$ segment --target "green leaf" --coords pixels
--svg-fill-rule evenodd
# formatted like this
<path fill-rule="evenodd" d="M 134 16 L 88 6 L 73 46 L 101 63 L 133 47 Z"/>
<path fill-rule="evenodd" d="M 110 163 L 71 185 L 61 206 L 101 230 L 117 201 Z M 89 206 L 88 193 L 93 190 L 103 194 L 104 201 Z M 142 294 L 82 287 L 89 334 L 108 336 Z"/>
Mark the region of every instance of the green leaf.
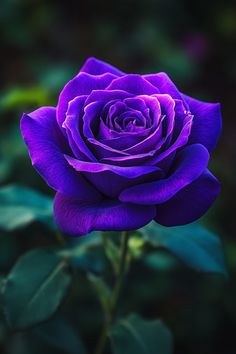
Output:
<path fill-rule="evenodd" d="M 54 226 L 53 217 L 53 204 L 52 199 L 40 193 L 28 188 L 22 186 L 14 185 L 8 185 L 0 188 L 0 228 L 7 231 L 11 231 L 16 229 L 21 228 L 29 224 L 34 221 L 40 221 L 52 227 Z"/>
<path fill-rule="evenodd" d="M 11 170 L 11 164 L 9 160 L 1 160 L 0 163 L 0 183 L 2 183 L 8 176 Z"/>
<path fill-rule="evenodd" d="M 71 245 L 74 247 L 80 246 L 87 247 L 97 247 L 102 245 L 102 242 L 101 233 L 97 231 L 95 231 L 83 236 L 76 238 L 72 238 L 71 241 Z"/>
<path fill-rule="evenodd" d="M 91 273 L 89 273 L 88 276 L 88 278 L 94 288 L 102 306 L 106 313 L 109 311 L 110 307 L 111 291 L 107 284 L 104 281 L 100 276 L 95 275 Z"/>
<path fill-rule="evenodd" d="M 28 155 L 26 145 L 25 145 L 20 132 L 19 122 L 16 124 L 11 124 L 8 128 L 3 130 L 0 135 L 0 154 L 1 158 L 0 165 L 0 182 L 2 183 L 7 180 L 11 177 L 15 178 L 14 174 L 18 167 L 20 167 Z"/>
<path fill-rule="evenodd" d="M 0 267 L 1 271 L 5 270 L 9 270 L 9 269 L 15 261 L 18 256 L 20 252 L 20 246 L 19 237 L 17 240 L 13 235 L 6 232 L 1 232 L 0 241 Z"/>
<path fill-rule="evenodd" d="M 159 354 L 169 354 L 173 353 L 173 347 L 172 336 L 169 330 L 163 323 L 161 320 L 154 320 L 150 321 L 142 319 L 139 315 L 135 314 L 131 314 L 128 318 L 120 320 L 117 324 L 114 325 L 112 329 L 110 334 L 112 349 L 113 354 Z"/>
<path fill-rule="evenodd" d="M 45 250 L 35 249 L 22 256 L 18 261 L 8 276 L 3 291 L 3 296 L 5 312 L 7 320 L 10 326 L 15 329 L 23 329 L 48 319 L 53 315 L 62 301 L 66 293 L 72 277 L 68 271 L 67 261 L 55 254 Z"/>
<path fill-rule="evenodd" d="M 164 227 L 152 222 L 141 230 L 145 240 L 155 247 L 162 247 L 168 250 L 187 265 L 195 270 L 203 272 L 216 273 L 220 273 L 227 277 L 227 271 L 225 263 L 225 259 L 222 246 L 221 241 L 217 236 L 198 223 L 193 223 L 188 225 L 176 227 Z"/>
<path fill-rule="evenodd" d="M 0 111 L 8 111 L 12 109 L 19 108 L 23 106 L 30 106 L 28 105 L 40 106 L 49 105 L 51 102 L 49 91 L 42 87 L 32 87 L 28 88 L 22 87 L 19 88 L 13 87 L 8 90 L 6 94 L 1 97 L 0 102 Z"/>
<path fill-rule="evenodd" d="M 68 258 L 68 260 L 72 267 L 77 268 L 83 271 L 88 272 L 100 273 L 104 268 L 105 261 L 104 260 L 103 252 L 100 246 L 102 246 L 102 241 L 99 233 L 94 232 L 86 236 L 76 239 L 69 240 L 69 246 L 66 245 L 64 248 L 60 249 L 57 253 L 62 257 Z"/>
<path fill-rule="evenodd" d="M 103 239 L 104 243 L 105 253 L 113 268 L 115 274 L 119 273 L 118 272 L 120 255 L 120 251 L 116 244 L 114 243 L 110 237 L 110 235 L 106 233 L 103 234 Z"/>
<path fill-rule="evenodd" d="M 53 319 L 46 323 L 36 327 L 33 331 L 33 335 L 36 336 L 38 340 L 42 343 L 46 343 L 51 347 L 59 350 L 64 352 L 68 354 L 87 354 L 83 343 L 78 333 L 69 323 L 64 320 L 60 319 Z"/>
<path fill-rule="evenodd" d="M 173 255 L 163 250 L 159 250 L 145 255 L 143 258 L 144 263 L 149 267 L 155 270 L 167 272 L 177 268 L 178 263 L 176 259 Z"/>
<path fill-rule="evenodd" d="M 74 329 L 70 323 L 59 317 L 56 317 L 45 323 L 39 325 L 27 331 L 21 332 L 16 332 L 11 338 L 11 345 L 8 345 L 8 350 L 9 354 L 56 354 L 60 353 L 69 354 L 85 354 L 87 353 L 78 331 Z"/>

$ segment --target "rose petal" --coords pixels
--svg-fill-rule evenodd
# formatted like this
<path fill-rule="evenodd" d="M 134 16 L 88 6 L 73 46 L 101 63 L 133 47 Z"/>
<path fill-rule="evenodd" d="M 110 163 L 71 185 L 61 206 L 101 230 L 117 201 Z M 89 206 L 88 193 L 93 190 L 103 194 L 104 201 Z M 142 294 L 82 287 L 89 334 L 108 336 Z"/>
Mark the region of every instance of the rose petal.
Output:
<path fill-rule="evenodd" d="M 139 95 L 145 94 L 147 95 L 151 95 L 157 93 L 159 93 L 159 90 L 144 78 L 142 76 L 135 74 L 129 74 L 113 80 L 109 85 L 108 84 L 107 90 L 123 90 L 132 94 Z"/>
<path fill-rule="evenodd" d="M 166 143 L 170 146 L 165 149 L 163 147 L 163 152 L 159 153 L 159 151 L 157 155 L 153 160 L 152 158 L 152 164 L 159 164 L 160 162 L 171 154 L 178 149 L 184 146 L 188 143 L 189 136 L 191 131 L 193 116 L 190 115 L 185 117 L 183 124 L 182 130 L 180 131 L 179 135 L 176 139 L 176 140 L 168 142 L 165 136 L 159 142 L 156 147 L 157 151 L 158 151 L 160 147 L 162 147 L 164 143 Z"/>
<path fill-rule="evenodd" d="M 187 96 L 183 94 L 184 100 L 188 103 L 191 112 L 194 116 L 193 124 L 191 133 L 189 139 L 189 144 L 195 143 L 199 143 L 203 145 L 211 152 L 215 148 L 221 132 L 222 128 L 222 117 L 219 103 L 214 104 L 202 102 Z"/>
<path fill-rule="evenodd" d="M 180 151 L 176 157 L 176 161 L 173 172 L 171 173 L 169 177 L 158 181 L 139 185 L 130 188 L 123 191 L 120 196 L 119 199 L 124 202 L 130 202 L 142 204 L 161 204 L 173 197 L 178 192 L 199 177 L 206 168 L 209 160 L 209 154 L 205 147 L 199 144 L 195 144 L 187 147 Z"/>
<path fill-rule="evenodd" d="M 182 100 L 176 99 L 175 100 L 175 117 L 173 134 L 172 135 L 175 140 L 179 135 L 182 129 L 187 116 L 189 116 L 193 117 L 193 116 L 190 111 L 187 111 Z"/>
<path fill-rule="evenodd" d="M 139 143 L 128 148 L 123 151 L 127 152 L 131 154 L 136 154 L 147 151 L 147 149 L 154 149 L 154 146 L 157 152 L 172 133 L 174 126 L 175 112 L 174 107 L 175 109 L 175 101 L 168 95 L 154 95 L 155 99 L 158 103 L 158 104 L 162 111 L 161 113 L 165 115 L 158 117 L 158 119 L 154 122 L 163 124 L 160 126 L 155 124 L 152 126 L 157 128 L 148 136 Z M 162 128 L 165 122 L 165 129 Z M 161 140 L 161 133 L 163 137 Z"/>
<path fill-rule="evenodd" d="M 97 59 L 93 57 L 91 57 L 87 59 L 85 63 L 82 67 L 80 71 L 81 72 L 85 72 L 94 75 L 100 75 L 106 73 L 111 73 L 118 76 L 121 76 L 126 75 L 123 72 L 109 64 L 103 61 Z"/>
<path fill-rule="evenodd" d="M 155 95 L 155 96 L 159 102 L 160 103 L 162 116 L 165 115 L 165 119 L 164 122 L 166 125 L 166 136 L 168 137 L 172 132 L 174 127 L 175 119 L 175 102 L 170 95 L 164 94 L 157 94 L 159 95 Z"/>
<path fill-rule="evenodd" d="M 92 102 L 96 102 L 97 101 L 106 103 L 107 102 L 114 100 L 121 100 L 126 98 L 133 97 L 133 94 L 129 93 L 124 90 L 101 90 L 97 89 L 99 90 L 94 89 L 88 97 L 85 103 L 86 106 Z"/>
<path fill-rule="evenodd" d="M 122 101 L 116 100 L 109 108 L 109 109 L 106 116 L 104 120 L 109 128 L 114 130 L 114 118 L 121 115 L 121 114 L 127 110 L 127 106 Z"/>
<path fill-rule="evenodd" d="M 155 150 L 151 150 L 145 153 L 142 153 L 134 155 L 122 156 L 115 156 L 103 158 L 102 157 L 101 162 L 107 163 L 111 163 L 117 167 L 119 166 L 122 167 L 126 166 L 135 167 L 135 166 L 144 164 L 145 162 L 155 155 L 156 151 Z"/>
<path fill-rule="evenodd" d="M 55 220 L 61 230 L 66 233 L 71 235 L 78 236 L 84 235 L 92 231 L 112 231 L 135 230 L 149 223 L 156 215 L 156 208 L 153 206 L 146 206 L 134 205 L 126 203 L 122 203 L 117 200 L 104 200 L 93 203 L 89 203 L 81 201 L 75 198 L 65 196 L 57 192 L 54 205 Z"/>
<path fill-rule="evenodd" d="M 84 96 L 80 96 L 76 98 L 69 102 L 68 110 L 67 111 L 66 118 L 62 126 L 66 129 L 66 132 L 68 137 L 69 143 L 76 157 L 80 159 L 84 159 L 90 161 L 98 161 L 88 148 L 81 133 L 83 125 L 84 103 L 87 97 L 86 95 Z"/>
<path fill-rule="evenodd" d="M 214 202 L 220 192 L 220 185 L 217 179 L 207 170 L 199 177 L 199 178 L 180 191 L 175 196 L 165 203 L 157 206 L 157 216 L 155 219 L 159 224 L 167 226 L 174 226 L 183 225 L 194 221 L 198 219 L 203 215 L 204 215 Z"/>
<path fill-rule="evenodd" d="M 126 152 L 130 154 L 137 154 L 141 153 L 141 150 L 144 153 L 149 151 L 155 147 L 156 147 L 162 136 L 163 131 L 162 128 L 162 121 L 160 122 L 160 126 L 157 126 L 156 130 L 147 137 L 137 144 L 134 145 L 124 150 L 124 152 Z M 164 119 L 164 117 L 163 116 L 162 120 Z"/>
<path fill-rule="evenodd" d="M 103 106 L 103 102 L 93 102 L 88 105 L 84 108 L 83 125 L 83 133 L 86 138 L 92 138 L 92 139 L 97 135 L 99 127 L 100 119 L 100 114 Z"/>
<path fill-rule="evenodd" d="M 89 162 L 78 160 L 70 156 L 66 155 L 65 154 L 65 158 L 68 162 L 76 171 L 83 172 L 90 172 L 95 174 L 107 171 L 113 172 L 115 174 L 128 178 L 135 178 L 145 174 L 148 174 L 152 172 L 160 171 L 161 170 L 157 167 L 153 166 L 137 166 L 125 167 L 113 165 L 106 164 L 98 162 Z"/>
<path fill-rule="evenodd" d="M 163 173 L 162 170 L 159 170 L 138 176 L 139 177 L 130 178 L 124 177 L 113 172 L 109 170 L 98 173 L 88 172 L 83 172 L 83 174 L 91 184 L 105 196 L 118 199 L 118 197 L 123 190 L 132 186 L 147 182 L 154 181 L 163 177 Z"/>
<path fill-rule="evenodd" d="M 124 150 L 137 144 L 143 140 L 145 136 L 147 136 L 151 129 L 151 128 L 146 129 L 148 130 L 144 130 L 138 133 L 128 132 L 122 132 L 118 137 L 110 139 L 105 139 L 101 140 L 102 143 L 111 147 L 118 150 Z"/>
<path fill-rule="evenodd" d="M 143 75 L 143 77 L 146 81 L 150 82 L 153 86 L 157 87 L 160 93 L 164 94 L 168 94 L 174 99 L 180 99 L 182 100 L 183 98 L 181 94 L 175 85 L 166 73 L 162 72 L 159 73 L 155 74 L 153 74 Z"/>
<path fill-rule="evenodd" d="M 59 126 L 63 126 L 62 125 L 65 119 L 66 111 L 67 111 L 69 102 L 78 96 L 84 95 L 88 95 L 94 90 L 104 89 L 116 76 L 112 74 L 108 73 L 96 76 L 88 74 L 84 72 L 81 72 L 73 79 L 67 83 L 61 92 L 58 103 L 57 110 L 57 119 Z"/>
<path fill-rule="evenodd" d="M 117 197 L 123 190 L 127 188 L 138 184 L 156 180 L 162 178 L 163 174 L 162 170 L 153 166 L 146 166 L 122 167 L 113 165 L 109 165 L 102 163 L 89 163 L 82 161 L 76 160 L 68 156 L 65 156 L 68 161 L 75 170 L 80 171 L 85 175 L 88 180 L 102 193 L 107 196 L 111 198 Z"/>
<path fill-rule="evenodd" d="M 45 179 L 49 186 L 62 193 L 70 195 L 73 195 L 86 200 L 96 200 L 100 195 L 83 177 L 80 173 L 74 171 L 65 159 L 63 153 L 68 153 L 68 146 L 63 135 L 61 133 L 56 120 L 56 109 L 53 107 L 43 107 L 27 115 L 28 114 L 23 114 L 21 121 L 21 131 L 25 142 L 28 147 L 33 166 L 34 166 L 41 176 Z"/>
<path fill-rule="evenodd" d="M 102 119 L 100 119 L 99 131 L 98 134 L 97 138 L 101 141 L 108 139 L 112 139 L 118 137 L 119 135 L 118 133 L 108 126 L 106 125 Z"/>
<path fill-rule="evenodd" d="M 129 154 L 124 152 L 121 150 L 114 149 L 109 146 L 104 144 L 98 140 L 89 138 L 87 143 L 88 143 L 95 156 L 100 160 L 104 158 L 110 158 L 122 156 L 129 156 Z"/>
<path fill-rule="evenodd" d="M 148 107 L 148 112 L 147 121 L 148 119 L 150 126 L 151 124 L 158 125 L 159 120 L 161 116 L 161 109 L 160 104 L 158 100 L 155 96 L 156 95 L 150 96 L 146 95 L 142 94 L 142 95 L 137 96 L 134 98 L 130 98 L 123 100 L 126 104 L 135 108 L 135 105 L 137 105 L 137 110 L 138 108 L 141 112 L 145 112 Z M 142 102 L 142 104 L 140 103 L 138 102 Z"/>

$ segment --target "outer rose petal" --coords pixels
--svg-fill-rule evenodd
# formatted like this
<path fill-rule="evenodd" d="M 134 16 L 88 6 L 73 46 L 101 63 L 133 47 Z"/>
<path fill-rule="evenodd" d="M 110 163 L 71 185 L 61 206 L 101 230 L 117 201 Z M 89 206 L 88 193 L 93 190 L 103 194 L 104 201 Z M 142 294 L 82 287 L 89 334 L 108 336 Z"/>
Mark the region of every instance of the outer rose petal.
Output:
<path fill-rule="evenodd" d="M 94 75 L 100 75 L 106 73 L 111 73 L 118 76 L 122 76 L 125 74 L 124 73 L 111 65 L 104 62 L 93 57 L 89 57 L 91 58 L 88 58 L 82 67 L 80 71 L 81 72 L 85 72 Z"/>
<path fill-rule="evenodd" d="M 85 95 L 89 95 L 93 90 L 97 90 L 104 89 L 114 78 L 118 78 L 115 75 L 108 73 L 101 75 L 96 76 L 81 72 L 73 79 L 67 83 L 61 92 L 59 98 L 57 109 L 57 120 L 60 127 L 63 123 L 66 117 L 65 117 L 69 102 L 78 96 Z"/>
<path fill-rule="evenodd" d="M 189 139 L 189 143 L 191 144 L 195 143 L 199 143 L 203 145 L 211 152 L 215 147 L 220 135 L 222 128 L 222 117 L 219 103 L 214 104 L 210 103 L 202 102 L 184 95 L 183 94 L 184 100 L 188 103 L 191 112 L 194 116 L 192 128 L 191 133 Z"/>
<path fill-rule="evenodd" d="M 114 231 L 131 230 L 137 229 L 149 223 L 156 215 L 156 210 L 155 206 L 146 206 L 134 205 L 126 203 L 122 203 L 117 200 L 102 200 L 98 202 L 92 203 L 81 201 L 75 198 L 66 196 L 57 192 L 54 205 L 55 220 L 61 230 L 66 233 L 71 235 L 78 236 L 84 235 L 92 231 L 99 230 L 105 231 L 110 230 Z"/>
<path fill-rule="evenodd" d="M 143 79 L 144 78 L 154 86 L 158 88 L 161 94 L 168 94 L 174 99 L 183 99 L 182 95 L 181 94 L 175 85 L 166 73 L 162 72 L 155 74 L 143 75 Z"/>
<path fill-rule="evenodd" d="M 116 79 L 112 81 L 110 85 L 107 88 L 107 90 L 123 90 L 132 94 L 138 95 L 147 94 L 145 95 L 150 95 L 159 93 L 159 90 L 149 82 L 143 77 L 139 75 L 135 74 L 130 74 Z"/>
<path fill-rule="evenodd" d="M 178 192 L 200 176 L 206 168 L 209 160 L 209 154 L 205 147 L 199 144 L 195 144 L 185 148 L 178 154 L 174 168 L 174 169 L 168 178 L 148 183 L 138 185 L 124 190 L 120 195 L 119 199 L 124 202 L 130 202 L 142 204 L 162 204 L 174 196 Z"/>
<path fill-rule="evenodd" d="M 157 216 L 155 219 L 158 223 L 167 226 L 174 226 L 183 225 L 194 221 L 201 217 L 211 206 L 214 202 L 220 192 L 220 185 L 217 179 L 207 170 L 198 178 L 198 179 L 183 189 L 178 193 L 171 199 L 165 203 L 157 206 Z"/>
<path fill-rule="evenodd" d="M 28 147 L 33 166 L 34 166 L 41 176 L 45 179 L 49 186 L 60 192 L 88 200 L 95 200 L 101 197 L 100 196 L 99 192 L 86 181 L 81 174 L 75 171 L 68 163 L 64 157 L 63 153 L 67 152 L 67 145 L 65 139 L 57 125 L 56 116 L 56 109 L 53 107 L 43 107 L 27 115 L 28 114 L 23 114 L 21 122 L 21 131 L 25 142 Z"/>

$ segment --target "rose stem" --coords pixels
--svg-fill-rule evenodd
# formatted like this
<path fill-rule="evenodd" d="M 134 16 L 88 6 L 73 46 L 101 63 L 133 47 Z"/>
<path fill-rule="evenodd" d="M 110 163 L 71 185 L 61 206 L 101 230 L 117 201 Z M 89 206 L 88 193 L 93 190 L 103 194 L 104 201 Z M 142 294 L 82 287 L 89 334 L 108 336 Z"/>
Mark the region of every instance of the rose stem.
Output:
<path fill-rule="evenodd" d="M 64 246 L 66 243 L 66 241 L 63 234 L 57 229 L 55 234 L 56 236 L 56 238 L 58 242 L 61 246 Z"/>
<path fill-rule="evenodd" d="M 97 344 L 95 354 L 102 354 L 104 350 L 106 343 L 107 338 L 111 323 L 112 323 L 115 313 L 121 290 L 123 285 L 125 274 L 126 273 L 128 244 L 129 235 L 128 231 L 123 231 L 121 235 L 120 254 L 117 276 L 114 287 L 112 291 L 110 306 L 109 308 L 109 312 L 105 314 L 104 326 L 100 337 Z"/>

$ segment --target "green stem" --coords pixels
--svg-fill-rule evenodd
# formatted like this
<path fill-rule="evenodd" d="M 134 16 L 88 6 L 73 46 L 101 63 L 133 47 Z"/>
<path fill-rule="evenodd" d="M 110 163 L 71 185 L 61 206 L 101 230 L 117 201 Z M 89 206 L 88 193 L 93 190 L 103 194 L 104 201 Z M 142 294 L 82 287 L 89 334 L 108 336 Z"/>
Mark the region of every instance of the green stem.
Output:
<path fill-rule="evenodd" d="M 111 312 L 111 320 L 113 320 L 115 309 L 116 311 L 116 306 L 118 302 L 124 279 L 126 271 L 127 254 L 128 248 L 128 241 L 129 235 L 127 231 L 124 231 L 121 236 L 120 256 L 120 260 L 118 269 L 118 273 L 115 285 L 113 289 L 111 300 L 110 310 Z"/>
<path fill-rule="evenodd" d="M 124 280 L 125 274 L 126 273 L 128 244 L 129 233 L 127 231 L 123 231 L 121 237 L 120 252 L 120 256 L 118 268 L 117 276 L 114 287 L 112 291 L 111 300 L 109 308 L 109 312 L 105 314 L 104 325 L 101 335 L 99 339 L 96 347 L 95 354 L 102 354 L 105 348 L 107 337 L 109 332 L 110 326 L 114 318 L 115 313 L 120 294 Z"/>
<path fill-rule="evenodd" d="M 64 246 L 66 243 L 66 241 L 63 234 L 57 229 L 55 234 L 56 236 L 56 238 L 58 242 L 61 246 Z"/>

